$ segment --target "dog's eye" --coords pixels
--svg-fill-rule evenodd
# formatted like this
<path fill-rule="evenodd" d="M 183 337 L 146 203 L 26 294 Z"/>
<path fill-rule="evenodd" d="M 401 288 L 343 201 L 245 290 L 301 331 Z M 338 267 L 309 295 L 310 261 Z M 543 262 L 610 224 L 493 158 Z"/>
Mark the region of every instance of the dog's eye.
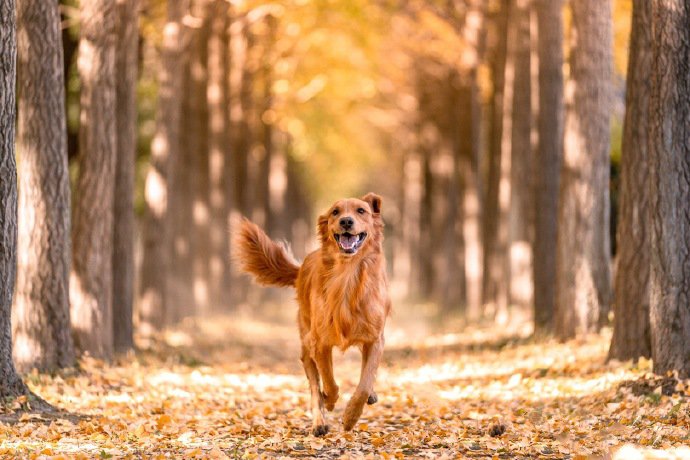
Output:
<path fill-rule="evenodd" d="M 339 214 L 339 210 L 338 209 L 334 209 L 332 212 L 333 217 L 334 216 L 337 216 Z"/>
<path fill-rule="evenodd" d="M 364 214 L 366 212 L 364 208 L 358 208 L 357 211 L 360 214 Z"/>

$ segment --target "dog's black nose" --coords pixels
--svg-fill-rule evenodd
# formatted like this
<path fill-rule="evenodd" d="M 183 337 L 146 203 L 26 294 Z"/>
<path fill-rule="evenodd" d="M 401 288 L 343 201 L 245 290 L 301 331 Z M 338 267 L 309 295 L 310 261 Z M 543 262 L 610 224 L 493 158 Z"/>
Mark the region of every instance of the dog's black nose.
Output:
<path fill-rule="evenodd" d="M 339 223 L 342 228 L 346 230 L 349 230 L 354 224 L 354 219 L 350 217 L 345 217 L 340 219 Z"/>

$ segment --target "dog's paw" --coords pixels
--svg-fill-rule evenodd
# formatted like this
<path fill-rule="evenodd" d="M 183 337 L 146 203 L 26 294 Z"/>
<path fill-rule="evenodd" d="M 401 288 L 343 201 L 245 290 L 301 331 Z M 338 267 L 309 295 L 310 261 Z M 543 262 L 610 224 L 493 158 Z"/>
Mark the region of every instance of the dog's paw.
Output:
<path fill-rule="evenodd" d="M 378 398 L 376 393 L 374 392 L 373 392 L 368 396 L 367 403 L 368 405 L 372 405 L 378 402 Z"/>
<path fill-rule="evenodd" d="M 330 389 L 328 393 L 322 392 L 322 396 L 324 401 L 325 408 L 329 411 L 333 411 L 336 403 L 339 397 L 339 388 L 335 387 L 334 389 Z"/>
<path fill-rule="evenodd" d="M 328 425 L 322 424 L 324 425 L 316 425 L 312 430 L 312 434 L 317 437 L 320 437 L 325 435 L 329 432 L 329 428 Z"/>

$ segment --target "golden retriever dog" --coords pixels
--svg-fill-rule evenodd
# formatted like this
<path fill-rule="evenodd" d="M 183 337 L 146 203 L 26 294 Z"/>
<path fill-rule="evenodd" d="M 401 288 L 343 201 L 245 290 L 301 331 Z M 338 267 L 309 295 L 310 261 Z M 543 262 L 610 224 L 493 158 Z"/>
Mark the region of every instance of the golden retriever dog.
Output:
<path fill-rule="evenodd" d="M 241 223 L 234 242 L 235 256 L 242 270 L 253 275 L 257 282 L 264 285 L 295 286 L 299 305 L 298 322 L 302 347 L 301 358 L 311 391 L 312 433 L 316 436 L 324 436 L 328 431 L 324 408 L 332 412 L 339 396 L 339 388 L 334 379 L 332 361 L 332 348 L 337 347 L 344 350 L 352 346 L 360 348 L 362 355 L 361 378 L 345 409 L 343 420 L 345 430 L 351 430 L 361 415 L 365 403 L 373 404 L 378 400 L 373 388 L 384 345 L 384 326 L 391 309 L 382 243 L 384 225 L 381 215 L 381 197 L 370 192 L 360 199 L 354 198 L 339 200 L 329 210 L 318 218 L 320 248 L 308 254 L 301 265 L 293 257 L 287 246 L 273 241 L 255 224 L 245 219 Z"/>

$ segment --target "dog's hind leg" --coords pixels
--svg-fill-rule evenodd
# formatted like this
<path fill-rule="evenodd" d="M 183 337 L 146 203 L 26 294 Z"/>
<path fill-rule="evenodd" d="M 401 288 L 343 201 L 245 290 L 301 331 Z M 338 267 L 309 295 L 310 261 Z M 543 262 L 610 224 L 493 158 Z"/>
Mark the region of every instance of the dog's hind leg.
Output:
<path fill-rule="evenodd" d="M 339 388 L 335 381 L 333 374 L 332 353 L 332 347 L 319 347 L 316 353 L 316 363 L 323 382 L 323 389 L 325 406 L 327 410 L 332 411 L 339 396 Z"/>
<path fill-rule="evenodd" d="M 328 433 L 329 429 L 325 419 L 324 410 L 324 403 L 322 394 L 320 390 L 319 375 L 317 367 L 308 350 L 303 346 L 301 359 L 304 367 L 305 373 L 308 379 L 310 387 L 311 397 L 312 427 L 312 434 L 315 436 L 322 436 Z"/>
<path fill-rule="evenodd" d="M 365 344 L 362 349 L 363 360 L 365 361 L 363 365 L 359 383 L 354 393 L 346 407 L 343 418 L 343 422 L 345 430 L 351 430 L 361 415 L 365 404 L 367 403 L 373 392 L 373 386 L 380 361 L 383 351 L 384 340 L 382 336 L 377 341 L 370 344 Z"/>

